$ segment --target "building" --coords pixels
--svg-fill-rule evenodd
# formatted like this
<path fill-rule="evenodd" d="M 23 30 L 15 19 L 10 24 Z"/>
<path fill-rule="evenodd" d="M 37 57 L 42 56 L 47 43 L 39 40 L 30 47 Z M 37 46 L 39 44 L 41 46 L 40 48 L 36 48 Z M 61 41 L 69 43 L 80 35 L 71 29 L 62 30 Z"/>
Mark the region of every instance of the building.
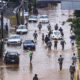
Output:
<path fill-rule="evenodd" d="M 37 0 L 37 5 L 40 7 L 47 7 L 48 5 L 48 3 L 59 3 L 60 1 L 61 5 L 61 8 L 67 10 L 65 9 L 70 10 L 80 10 L 80 0 Z"/>
<path fill-rule="evenodd" d="M 62 1 L 60 0 L 37 0 L 37 7 L 41 8 L 46 7 L 49 5 L 47 4 L 59 3 Z"/>

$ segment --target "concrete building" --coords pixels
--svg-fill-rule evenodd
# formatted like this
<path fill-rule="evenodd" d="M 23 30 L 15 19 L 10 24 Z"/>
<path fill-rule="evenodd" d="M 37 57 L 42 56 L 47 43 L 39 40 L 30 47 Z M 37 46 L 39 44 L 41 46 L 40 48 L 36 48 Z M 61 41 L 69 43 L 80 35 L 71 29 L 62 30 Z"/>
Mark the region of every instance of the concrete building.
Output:
<path fill-rule="evenodd" d="M 59 3 L 60 1 L 61 5 L 61 8 L 67 10 L 65 9 L 70 10 L 80 10 L 80 0 L 37 0 L 37 5 L 41 7 L 44 7 L 48 6 L 48 3 Z"/>

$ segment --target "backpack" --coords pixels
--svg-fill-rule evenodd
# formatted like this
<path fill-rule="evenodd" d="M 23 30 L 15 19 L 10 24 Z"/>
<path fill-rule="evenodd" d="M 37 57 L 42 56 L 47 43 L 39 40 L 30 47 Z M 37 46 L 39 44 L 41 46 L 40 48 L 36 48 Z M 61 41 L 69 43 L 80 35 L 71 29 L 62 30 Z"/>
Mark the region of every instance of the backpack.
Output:
<path fill-rule="evenodd" d="M 34 33 L 33 36 L 36 37 L 38 36 L 37 33 Z"/>
<path fill-rule="evenodd" d="M 72 65 L 70 67 L 70 72 L 73 73 L 75 72 L 75 67 L 76 66 Z"/>
<path fill-rule="evenodd" d="M 47 44 L 49 48 L 51 45 L 52 47 L 52 44 L 49 40 Z"/>
<path fill-rule="evenodd" d="M 64 40 L 62 40 L 61 43 L 61 45 L 64 45 Z"/>
<path fill-rule="evenodd" d="M 76 62 L 77 60 L 76 56 L 73 56 L 72 58 L 73 62 Z"/>

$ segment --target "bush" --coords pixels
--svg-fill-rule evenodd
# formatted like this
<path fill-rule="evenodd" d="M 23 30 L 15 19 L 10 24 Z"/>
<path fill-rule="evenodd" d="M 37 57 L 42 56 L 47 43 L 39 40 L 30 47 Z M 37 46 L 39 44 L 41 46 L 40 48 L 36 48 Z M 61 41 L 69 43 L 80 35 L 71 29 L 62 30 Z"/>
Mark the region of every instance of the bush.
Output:
<path fill-rule="evenodd" d="M 72 22 L 72 18 L 70 18 L 66 21 L 68 22 Z"/>

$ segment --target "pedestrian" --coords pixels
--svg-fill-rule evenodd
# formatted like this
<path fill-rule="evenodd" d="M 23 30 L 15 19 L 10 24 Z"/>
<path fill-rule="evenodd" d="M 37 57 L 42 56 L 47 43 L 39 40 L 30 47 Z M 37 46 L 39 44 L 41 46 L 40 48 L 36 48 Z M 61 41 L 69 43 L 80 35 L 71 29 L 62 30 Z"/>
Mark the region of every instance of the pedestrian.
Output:
<path fill-rule="evenodd" d="M 64 50 L 64 46 L 66 43 L 64 39 L 62 39 L 60 43 L 62 47 L 62 50 Z"/>
<path fill-rule="evenodd" d="M 71 25 L 70 31 L 72 34 L 73 30 L 73 26 Z"/>
<path fill-rule="evenodd" d="M 8 26 L 7 22 L 5 26 L 6 32 L 8 35 Z"/>
<path fill-rule="evenodd" d="M 47 26 L 49 32 L 50 30 L 51 32 L 51 25 L 50 24 Z"/>
<path fill-rule="evenodd" d="M 55 25 L 55 30 L 58 30 L 58 24 Z"/>
<path fill-rule="evenodd" d="M 60 26 L 59 30 L 62 34 L 63 30 Z"/>
<path fill-rule="evenodd" d="M 60 26 L 59 30 L 63 38 L 64 35 L 63 30 Z"/>
<path fill-rule="evenodd" d="M 41 31 L 42 25 L 40 21 L 38 25 L 39 31 Z"/>
<path fill-rule="evenodd" d="M 49 39 L 52 33 L 52 31 L 50 29 L 48 35 L 49 37 Z"/>
<path fill-rule="evenodd" d="M 72 38 L 71 42 L 72 48 L 74 46 L 74 42 L 75 42 Z"/>
<path fill-rule="evenodd" d="M 37 40 L 38 35 L 35 29 L 35 32 L 33 34 L 34 40 Z"/>
<path fill-rule="evenodd" d="M 71 66 L 70 64 L 69 72 L 70 70 L 70 76 L 71 80 L 75 79 L 74 78 L 75 68 L 75 66 L 73 62 Z"/>
<path fill-rule="evenodd" d="M 64 59 L 61 54 L 60 57 L 58 59 L 59 64 L 60 68 L 61 71 L 62 69 L 63 59 Z"/>
<path fill-rule="evenodd" d="M 64 34 L 62 30 L 61 35 L 63 38 L 64 36 Z"/>
<path fill-rule="evenodd" d="M 34 75 L 33 80 L 38 80 L 37 74 L 35 74 L 35 77 Z"/>
<path fill-rule="evenodd" d="M 30 58 L 30 62 L 31 64 L 33 52 L 31 50 L 29 54 Z"/>
<path fill-rule="evenodd" d="M 46 45 L 48 44 L 46 43 L 50 40 L 48 36 L 49 35 L 46 35 L 45 40 Z"/>
<path fill-rule="evenodd" d="M 15 27 L 15 33 L 17 29 L 17 28 L 16 24 Z"/>
<path fill-rule="evenodd" d="M 28 22 L 25 23 L 26 27 L 27 29 L 28 27 Z"/>
<path fill-rule="evenodd" d="M 54 49 L 57 49 L 58 40 L 56 38 L 54 41 Z"/>
<path fill-rule="evenodd" d="M 74 33 L 72 33 L 70 37 L 71 40 L 75 40 L 76 37 Z"/>
<path fill-rule="evenodd" d="M 75 65 L 77 61 L 77 55 L 76 57 L 75 53 L 73 53 L 72 60 L 72 61 Z"/>
<path fill-rule="evenodd" d="M 49 40 L 47 43 L 48 49 L 51 50 L 52 44 L 53 43 Z"/>
<path fill-rule="evenodd" d="M 44 33 L 42 33 L 42 41 L 44 41 Z"/>

